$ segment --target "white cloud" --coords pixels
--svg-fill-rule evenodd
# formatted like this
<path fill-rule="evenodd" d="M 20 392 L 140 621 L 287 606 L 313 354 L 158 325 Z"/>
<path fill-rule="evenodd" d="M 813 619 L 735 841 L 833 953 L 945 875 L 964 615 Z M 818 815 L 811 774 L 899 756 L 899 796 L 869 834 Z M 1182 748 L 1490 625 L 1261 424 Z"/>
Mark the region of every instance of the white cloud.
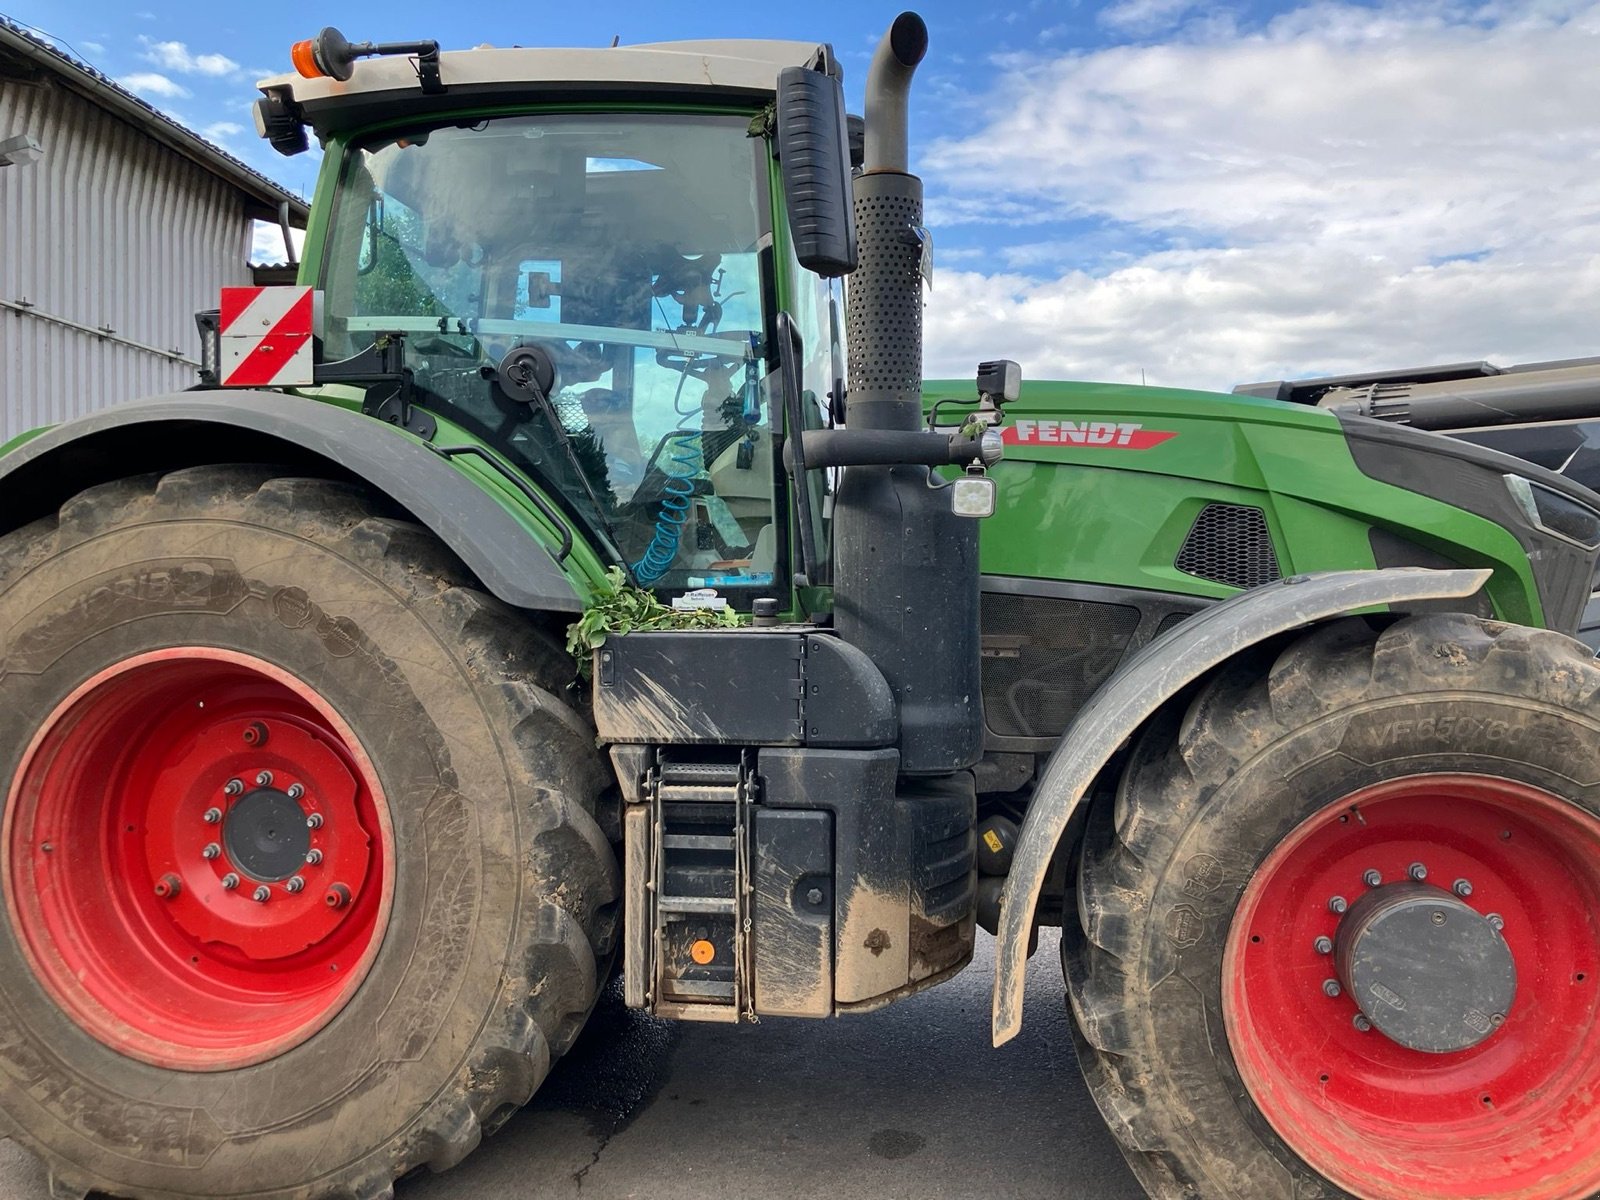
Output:
<path fill-rule="evenodd" d="M 252 242 L 249 261 L 259 264 L 283 264 L 287 260 L 281 227 L 276 224 L 262 221 L 253 221 Z M 305 234 L 303 230 L 291 228 L 291 234 L 297 258 L 303 246 Z"/>
<path fill-rule="evenodd" d="M 105 45 L 91 41 L 86 41 L 82 43 L 82 47 L 86 52 L 98 55 L 105 53 Z"/>
<path fill-rule="evenodd" d="M 169 98 L 188 98 L 191 94 L 189 90 L 166 76 L 155 72 L 130 74 L 117 81 L 124 87 L 135 92 Z"/>
<path fill-rule="evenodd" d="M 1113 29 L 1134 33 L 1143 33 L 1170 26 L 1196 6 L 1192 0 L 1121 0 L 1101 10 L 1098 16 L 1099 23 Z"/>
<path fill-rule="evenodd" d="M 1032 374 L 1136 379 L 1142 365 L 1153 382 L 1219 387 L 1264 375 L 1486 357 L 1502 361 L 1594 353 L 1600 296 L 1600 77 L 1600 6 L 1462 10 L 1427 3 L 1374 9 L 1315 2 L 1250 33 L 1192 24 L 1178 41 L 1027 60 L 985 102 L 992 118 L 972 138 L 933 145 L 926 158 L 934 224 L 984 224 L 1003 245 L 989 274 L 942 275 L 929 303 L 930 345 L 940 347 L 937 371 L 964 371 L 979 357 L 1016 356 Z"/>
<path fill-rule="evenodd" d="M 244 126 L 238 123 L 230 121 L 218 121 L 205 126 L 200 130 L 201 134 L 206 140 L 216 143 L 222 142 L 245 132 Z"/>
<path fill-rule="evenodd" d="M 196 54 L 190 51 L 185 43 L 177 41 L 160 41 L 140 37 L 146 48 L 143 58 L 166 70 L 184 74 L 197 74 L 214 77 L 221 77 L 237 73 L 240 69 L 238 63 L 222 54 Z"/>

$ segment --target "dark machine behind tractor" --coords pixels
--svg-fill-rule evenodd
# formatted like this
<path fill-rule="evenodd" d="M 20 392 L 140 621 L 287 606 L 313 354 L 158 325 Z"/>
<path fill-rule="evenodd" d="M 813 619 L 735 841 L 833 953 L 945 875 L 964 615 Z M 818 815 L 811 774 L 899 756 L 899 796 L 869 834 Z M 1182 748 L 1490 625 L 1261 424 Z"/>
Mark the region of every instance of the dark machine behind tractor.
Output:
<path fill-rule="evenodd" d="M 765 41 L 441 52 L 433 42 L 352 44 L 331 29 L 293 49 L 296 72 L 263 82 L 257 127 L 282 152 L 326 151 L 297 288 L 233 292 L 203 317 L 207 384 L 29 434 L 0 451 L 0 1129 L 46 1161 L 55 1197 L 379 1200 L 409 1171 L 455 1165 L 529 1100 L 617 970 L 627 1004 L 678 1019 L 736 1022 L 863 1013 L 942 982 L 970 963 L 980 920 L 996 934 L 995 1041 L 1019 1030 L 1025 965 L 1039 925 L 1060 924 L 1066 988 L 1088 1084 L 1139 1180 L 1155 1197 L 1571 1200 L 1600 1190 L 1600 666 L 1574 638 L 1600 554 L 1600 497 L 1556 470 L 1368 415 L 1268 398 L 1021 381 L 1014 363 L 983 363 L 975 383 L 923 383 L 922 286 L 930 246 L 908 153 L 909 80 L 927 47 L 923 22 L 903 13 L 873 58 L 857 152 L 830 47 Z"/>

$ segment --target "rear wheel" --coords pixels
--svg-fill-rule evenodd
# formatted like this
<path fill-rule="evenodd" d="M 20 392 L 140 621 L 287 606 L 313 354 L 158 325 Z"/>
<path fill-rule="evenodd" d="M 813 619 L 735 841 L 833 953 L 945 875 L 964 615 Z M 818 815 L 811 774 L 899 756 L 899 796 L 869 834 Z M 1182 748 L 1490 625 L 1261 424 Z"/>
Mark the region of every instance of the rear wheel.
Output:
<path fill-rule="evenodd" d="M 1274 657 L 1233 664 L 1202 687 L 1186 714 L 1157 723 L 1135 749 L 1115 804 L 1092 813 L 1079 879 L 1079 923 L 1063 939 L 1063 955 L 1090 1085 L 1139 1179 L 1154 1196 L 1256 1200 L 1354 1195 L 1369 1200 L 1576 1200 L 1600 1192 L 1600 912 L 1600 673 L 1582 645 L 1558 635 L 1448 615 L 1404 619 L 1379 632 L 1356 619 L 1315 631 Z"/>
<path fill-rule="evenodd" d="M 553 639 L 474 588 L 459 563 L 419 527 L 386 517 L 362 490 L 323 480 L 278 478 L 265 469 L 226 466 L 123 481 L 86 491 L 49 519 L 0 539 L 0 793 L 6 800 L 0 838 L 0 1127 L 43 1157 L 61 1196 L 98 1190 L 129 1197 L 380 1197 L 410 1168 L 451 1166 L 527 1099 L 582 1026 L 614 947 L 618 869 L 594 814 L 606 780 L 587 721 L 559 696 L 571 666 Z"/>

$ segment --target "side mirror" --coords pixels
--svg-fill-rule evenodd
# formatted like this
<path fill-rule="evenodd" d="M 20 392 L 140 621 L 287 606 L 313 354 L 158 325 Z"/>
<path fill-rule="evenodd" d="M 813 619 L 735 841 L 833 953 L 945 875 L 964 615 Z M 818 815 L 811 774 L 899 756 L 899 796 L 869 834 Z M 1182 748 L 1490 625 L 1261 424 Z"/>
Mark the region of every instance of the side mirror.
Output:
<path fill-rule="evenodd" d="M 790 67 L 779 73 L 776 102 L 776 139 L 792 242 L 798 262 L 805 268 L 827 279 L 849 274 L 857 264 L 850 148 L 842 84 L 835 76 L 804 67 Z"/>

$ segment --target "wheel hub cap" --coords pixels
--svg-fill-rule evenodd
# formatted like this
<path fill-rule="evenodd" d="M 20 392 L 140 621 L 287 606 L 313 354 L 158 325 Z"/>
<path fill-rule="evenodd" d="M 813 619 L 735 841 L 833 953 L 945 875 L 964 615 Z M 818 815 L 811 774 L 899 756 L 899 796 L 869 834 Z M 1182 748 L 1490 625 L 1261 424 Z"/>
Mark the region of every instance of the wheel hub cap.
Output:
<path fill-rule="evenodd" d="M 1402 1046 L 1427 1053 L 1447 1053 L 1472 1048 L 1489 1038 L 1504 1024 L 1516 994 L 1517 971 L 1511 951 L 1492 922 L 1452 894 L 1428 884 L 1408 882 L 1385 885 L 1367 893 L 1344 914 L 1334 941 L 1335 964 L 1341 983 L 1374 1027 Z"/>
<path fill-rule="evenodd" d="M 266 883 L 285 882 L 304 868 L 312 844 L 304 810 L 284 792 L 273 789 L 258 789 L 243 796 L 225 818 L 223 839 L 228 857 L 251 879 Z"/>

